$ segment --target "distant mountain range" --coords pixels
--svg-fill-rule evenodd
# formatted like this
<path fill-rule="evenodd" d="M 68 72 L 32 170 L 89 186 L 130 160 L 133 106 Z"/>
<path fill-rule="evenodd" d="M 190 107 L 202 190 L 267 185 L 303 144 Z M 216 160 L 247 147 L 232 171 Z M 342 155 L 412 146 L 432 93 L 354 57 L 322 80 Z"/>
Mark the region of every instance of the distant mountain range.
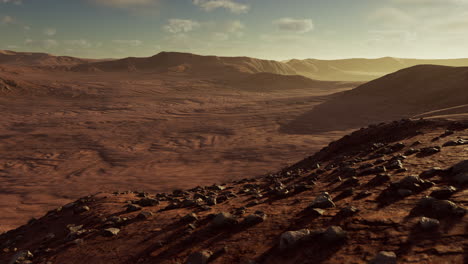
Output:
<path fill-rule="evenodd" d="M 204 56 L 187 53 L 169 52 L 162 52 L 152 57 L 142 58 L 131 57 L 122 59 L 106 60 L 95 60 L 53 55 L 42 53 L 25 53 L 9 51 L 0 51 L 0 64 L 25 66 L 63 68 L 64 69 L 79 72 L 132 72 L 181 73 L 201 75 L 221 75 L 225 77 L 237 77 L 242 74 L 267 73 L 286 75 L 301 75 L 315 80 L 332 81 L 369 81 L 402 69 L 423 64 L 428 64 L 459 67 L 468 65 L 468 59 L 448 59 L 438 60 L 404 59 L 388 57 L 375 59 L 319 60 L 315 59 L 279 61 L 257 59 L 248 57 L 230 57 Z"/>

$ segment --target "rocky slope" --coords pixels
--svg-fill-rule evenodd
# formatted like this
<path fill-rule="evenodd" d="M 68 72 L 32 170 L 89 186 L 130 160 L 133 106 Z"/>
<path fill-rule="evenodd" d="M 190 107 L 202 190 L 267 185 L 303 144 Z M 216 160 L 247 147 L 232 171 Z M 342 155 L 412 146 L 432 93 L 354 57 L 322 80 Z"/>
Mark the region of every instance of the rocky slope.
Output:
<path fill-rule="evenodd" d="M 402 121 L 376 125 L 357 131 L 331 144 L 314 155 L 277 173 L 223 184 L 157 194 L 140 191 L 118 191 L 114 193 L 101 193 L 83 198 L 49 212 L 41 219 L 32 219 L 28 224 L 0 236 L 0 263 L 71 263 L 272 263 L 398 263 L 463 263 L 468 261 L 467 246 L 466 218 L 468 171 L 468 123 L 439 120 Z"/>

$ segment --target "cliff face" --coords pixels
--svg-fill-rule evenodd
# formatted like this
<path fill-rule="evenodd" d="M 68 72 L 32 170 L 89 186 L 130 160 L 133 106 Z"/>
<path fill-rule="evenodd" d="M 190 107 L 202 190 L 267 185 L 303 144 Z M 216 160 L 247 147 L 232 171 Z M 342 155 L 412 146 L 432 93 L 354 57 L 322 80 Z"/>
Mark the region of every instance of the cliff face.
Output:
<path fill-rule="evenodd" d="M 331 144 L 314 155 L 279 172 L 262 177 L 166 193 L 151 194 L 140 191 L 101 193 L 83 198 L 48 213 L 40 219 L 33 219 L 26 225 L 0 236 L 0 263 L 66 263 L 292 263 L 398 263 L 462 263 L 468 261 L 465 251 L 468 161 L 468 124 L 448 121 L 403 121 L 372 126 L 355 132 Z"/>

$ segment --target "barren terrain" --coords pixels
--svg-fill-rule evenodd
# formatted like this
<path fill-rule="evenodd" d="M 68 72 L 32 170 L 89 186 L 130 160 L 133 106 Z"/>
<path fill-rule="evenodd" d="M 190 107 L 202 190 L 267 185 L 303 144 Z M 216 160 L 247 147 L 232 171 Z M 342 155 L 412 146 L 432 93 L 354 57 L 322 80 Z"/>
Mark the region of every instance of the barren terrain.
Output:
<path fill-rule="evenodd" d="M 232 83 L 223 78 L 206 78 L 184 73 L 153 73 L 129 72 L 111 73 L 73 72 L 58 70 L 31 68 L 7 65 L 0 74 L 0 78 L 5 80 L 0 102 L 1 121 L 0 126 L 0 188 L 1 198 L 0 231 L 11 229 L 48 210 L 82 196 L 101 191 L 125 190 L 168 191 L 176 189 L 258 175 L 277 170 L 302 158 L 345 133 L 341 131 L 327 133 L 322 135 L 295 136 L 279 133 L 278 128 L 326 99 L 329 94 L 353 88 L 357 84 L 317 82 L 298 76 L 285 77 L 287 81 L 265 82 L 255 76 Z"/>

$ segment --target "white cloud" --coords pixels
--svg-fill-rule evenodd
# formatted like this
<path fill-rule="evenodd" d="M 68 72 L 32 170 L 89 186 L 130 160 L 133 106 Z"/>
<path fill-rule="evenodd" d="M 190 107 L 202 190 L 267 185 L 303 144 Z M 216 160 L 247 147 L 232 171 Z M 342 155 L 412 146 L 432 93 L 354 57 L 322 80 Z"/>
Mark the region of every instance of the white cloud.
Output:
<path fill-rule="evenodd" d="M 22 0 L 0 0 L 0 3 L 11 3 L 16 5 L 20 5 L 22 4 Z"/>
<path fill-rule="evenodd" d="M 122 8 L 126 8 L 138 6 L 147 6 L 158 3 L 160 1 L 156 0 L 93 0 L 95 3 L 106 6 L 113 7 Z"/>
<path fill-rule="evenodd" d="M 200 7 L 201 8 L 206 11 L 212 11 L 217 9 L 222 8 L 226 9 L 233 13 L 239 14 L 248 12 L 250 8 L 250 6 L 244 3 L 241 3 L 234 0 L 192 0 L 193 4 Z"/>
<path fill-rule="evenodd" d="M 43 33 L 48 36 L 52 36 L 56 35 L 57 31 L 56 29 L 52 28 L 47 28 L 45 29 L 44 29 Z"/>
<path fill-rule="evenodd" d="M 25 38 L 24 44 L 30 46 L 34 48 L 39 48 L 50 49 L 59 46 L 59 42 L 53 39 L 38 40 L 26 39 Z"/>
<path fill-rule="evenodd" d="M 140 46 L 144 43 L 140 40 L 112 40 L 112 42 L 117 44 L 129 46 L 135 47 Z"/>
<path fill-rule="evenodd" d="M 84 39 L 79 39 L 75 40 L 67 40 L 63 42 L 67 45 L 79 47 L 84 48 L 89 48 L 93 45 L 90 42 Z"/>
<path fill-rule="evenodd" d="M 299 33 L 304 33 L 312 31 L 314 29 L 314 25 L 312 20 L 310 19 L 302 19 L 286 18 L 282 18 L 273 22 L 279 29 L 285 31 L 289 31 Z"/>
<path fill-rule="evenodd" d="M 4 24 L 11 24 L 15 22 L 14 18 L 10 16 L 5 16 L 1 19 L 1 23 Z"/>
<path fill-rule="evenodd" d="M 200 23 L 196 21 L 183 19 L 170 19 L 168 24 L 164 26 L 163 25 L 163 29 L 167 32 L 172 33 L 184 33 L 192 31 L 200 27 Z"/>

